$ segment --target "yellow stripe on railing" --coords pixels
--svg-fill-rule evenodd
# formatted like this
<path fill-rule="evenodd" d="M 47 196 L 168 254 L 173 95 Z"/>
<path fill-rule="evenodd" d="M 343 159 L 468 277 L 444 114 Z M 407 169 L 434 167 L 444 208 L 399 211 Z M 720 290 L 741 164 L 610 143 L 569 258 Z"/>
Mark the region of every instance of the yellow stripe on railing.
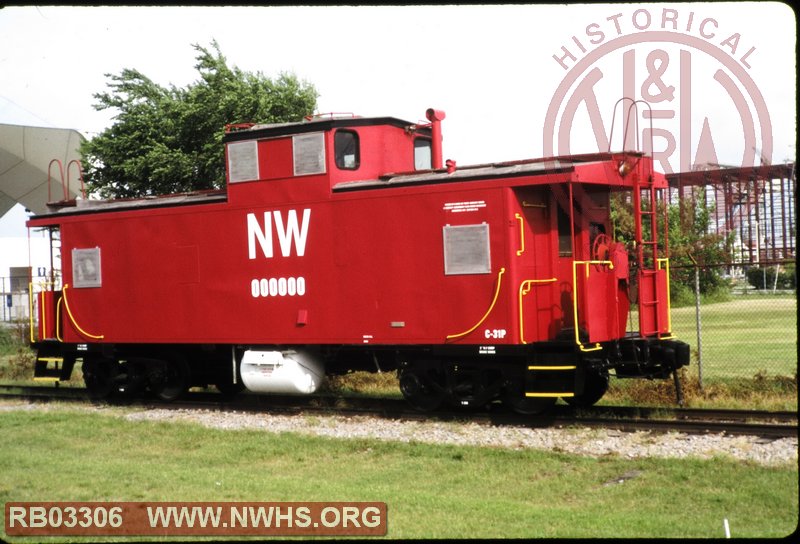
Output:
<path fill-rule="evenodd" d="M 497 284 L 493 299 L 488 309 L 482 318 L 471 328 L 461 333 L 446 336 L 447 340 L 458 338 L 468 335 L 480 326 L 486 319 L 493 309 L 497 301 L 500 291 L 502 277 L 505 272 L 505 268 L 501 268 L 498 274 L 497 280 Z"/>
<path fill-rule="evenodd" d="M 524 337 L 524 314 L 522 304 L 523 296 L 527 295 L 531 290 L 530 285 L 537 284 L 537 285 L 556 282 L 558 278 L 547 278 L 549 279 L 533 280 L 525 280 L 520 284 L 518 300 L 519 321 L 520 333 L 520 340 L 523 345 L 527 343 Z"/>
<path fill-rule="evenodd" d="M 33 284 L 31 281 L 29 284 L 29 317 L 30 337 L 31 343 L 35 343 L 34 332 L 34 318 L 33 289 Z"/>
<path fill-rule="evenodd" d="M 59 297 L 56 307 L 56 328 L 55 332 L 56 338 L 60 343 L 64 341 L 61 334 L 61 318 L 60 320 L 61 312 L 61 306 L 63 297 Z"/>
<path fill-rule="evenodd" d="M 72 324 L 83 336 L 94 339 L 103 339 L 105 335 L 94 335 L 87 332 L 80 327 L 77 323 L 71 311 L 67 298 L 67 290 L 69 286 L 67 283 L 63 287 L 61 300 L 63 300 L 65 308 Z"/>
<path fill-rule="evenodd" d="M 47 312 L 45 293 L 47 291 L 42 291 L 38 294 L 40 295 L 40 300 L 41 330 L 43 335 L 47 335 L 47 331 L 48 331 L 46 318 Z"/>
<path fill-rule="evenodd" d="M 573 305 L 574 331 L 575 341 L 581 351 L 586 352 L 601 350 L 602 346 L 598 343 L 595 343 L 594 347 L 588 348 L 580 341 L 579 334 L 578 309 L 577 273 L 577 266 L 582 264 L 585 268 L 585 277 L 589 278 L 589 265 L 608 265 L 609 269 L 613 269 L 613 261 L 594 260 L 586 261 L 576 261 L 573 261 L 573 296 L 574 300 Z"/>
<path fill-rule="evenodd" d="M 47 312 L 45 295 L 46 289 L 54 287 L 54 282 L 45 281 L 35 283 L 29 281 L 29 319 L 30 337 L 31 343 L 35 343 L 36 339 L 35 328 L 35 316 L 38 313 L 35 311 L 34 300 L 39 300 L 39 308 L 42 320 L 41 327 L 42 332 L 47 332 L 46 323 L 46 318 Z M 42 289 L 35 295 L 35 287 Z M 44 338 L 39 339 L 44 341 Z"/>
<path fill-rule="evenodd" d="M 666 336 L 661 336 L 660 331 L 658 334 L 660 339 L 671 339 L 676 338 L 672 332 L 671 315 L 670 279 L 669 266 L 669 258 L 656 258 L 658 269 L 661 270 L 663 262 L 665 264 L 664 269 L 666 273 L 666 291 L 667 313 L 667 327 L 668 331 Z"/>
<path fill-rule="evenodd" d="M 521 249 L 517 250 L 516 253 L 517 256 L 521 256 L 524 253 L 525 249 L 524 225 L 524 219 L 519 213 L 515 213 L 515 217 L 519 222 L 520 229 L 520 233 Z"/>

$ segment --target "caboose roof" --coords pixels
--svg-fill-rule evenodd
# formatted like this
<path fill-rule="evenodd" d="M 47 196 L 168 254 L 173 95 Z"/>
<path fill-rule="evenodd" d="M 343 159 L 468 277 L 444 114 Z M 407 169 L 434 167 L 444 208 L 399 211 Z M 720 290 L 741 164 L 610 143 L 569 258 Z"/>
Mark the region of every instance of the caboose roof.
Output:
<path fill-rule="evenodd" d="M 245 128 L 241 128 L 227 132 L 223 138 L 223 143 L 236 141 L 278 137 L 311 132 L 329 131 L 335 128 L 342 128 L 372 126 L 391 126 L 403 129 L 414 126 L 418 132 L 429 135 L 431 129 L 424 123 L 415 123 L 392 117 L 353 117 L 316 118 L 299 122 L 264 124 L 256 124 Z"/>
<path fill-rule="evenodd" d="M 526 176 L 540 174 L 547 172 L 555 172 L 571 170 L 574 166 L 572 162 L 557 159 L 544 162 L 535 160 L 507 163 L 499 163 L 460 167 L 451 173 L 440 170 L 432 170 L 416 173 L 410 173 L 384 174 L 377 179 L 343 182 L 333 186 L 333 191 L 342 191 L 402 185 L 408 185 L 440 183 L 507 177 Z"/>
<path fill-rule="evenodd" d="M 332 187 L 335 192 L 343 191 L 407 185 L 430 184 L 527 176 L 572 171 L 579 164 L 608 161 L 614 157 L 612 153 L 591 153 L 561 157 L 541 158 L 507 162 L 460 166 L 451 173 L 444 170 L 430 170 L 419 172 L 390 173 L 383 175 L 376 179 L 343 182 Z M 627 152 L 632 156 L 641 156 L 641 153 Z"/>
<path fill-rule="evenodd" d="M 111 199 L 79 199 L 63 202 L 48 203 L 48 213 L 34 215 L 31 220 L 44 219 L 51 217 L 88 214 L 136 209 L 174 207 L 187 205 L 208 204 L 224 202 L 228 199 L 225 189 L 216 189 L 195 192 L 133 198 Z"/>

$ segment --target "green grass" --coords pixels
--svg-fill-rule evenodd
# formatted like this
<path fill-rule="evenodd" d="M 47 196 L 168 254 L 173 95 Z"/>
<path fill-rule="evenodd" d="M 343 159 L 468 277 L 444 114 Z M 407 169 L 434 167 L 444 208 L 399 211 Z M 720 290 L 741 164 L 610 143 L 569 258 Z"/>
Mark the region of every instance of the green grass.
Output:
<path fill-rule="evenodd" d="M 797 382 L 796 377 L 772 376 L 760 373 L 748 378 L 715 378 L 704 380 L 702 389 L 696 375 L 692 374 L 692 370 L 685 368 L 680 371 L 685 407 L 715 409 L 721 408 L 778 411 L 798 411 Z M 599 403 L 605 405 L 642 406 L 657 406 L 676 407 L 676 397 L 673 379 L 654 380 L 612 379 L 609 390 Z"/>
<path fill-rule="evenodd" d="M 345 396 L 362 396 L 383 397 L 402 398 L 397 377 L 397 372 L 392 371 L 377 373 L 359 371 L 337 376 L 328 376 L 319 392 Z"/>
<path fill-rule="evenodd" d="M 5 383 L 12 383 L 19 384 L 32 381 L 34 358 L 33 352 L 29 348 L 29 337 L 26 322 L 6 323 L 0 322 L 0 378 Z"/>
<path fill-rule="evenodd" d="M 797 299 L 790 297 L 738 297 L 734 301 L 701 305 L 701 330 L 703 378 L 751 377 L 761 370 L 770 375 L 794 376 L 797 372 Z M 672 317 L 673 332 L 681 339 L 691 344 L 694 355 L 692 363 L 696 363 L 697 338 L 695 311 L 694 307 L 673 308 Z M 692 364 L 695 372 L 698 366 Z"/>
<path fill-rule="evenodd" d="M 597 459 L 541 451 L 385 442 L 361 439 L 341 440 L 244 430 L 212 430 L 190 424 L 123 420 L 124 409 L 109 409 L 109 416 L 51 404 L 48 411 L 1 411 L 0 418 L 4 439 L 0 445 L 0 499 L 4 501 L 379 501 L 388 503 L 388 537 L 397 539 L 418 538 L 586 538 L 723 537 L 723 518 L 729 520 L 733 537 L 780 537 L 793 533 L 798 523 L 797 466 L 766 467 L 720 458 L 712 460 L 627 460 L 608 455 Z M 641 474 L 621 484 L 611 483 L 632 470 Z"/>

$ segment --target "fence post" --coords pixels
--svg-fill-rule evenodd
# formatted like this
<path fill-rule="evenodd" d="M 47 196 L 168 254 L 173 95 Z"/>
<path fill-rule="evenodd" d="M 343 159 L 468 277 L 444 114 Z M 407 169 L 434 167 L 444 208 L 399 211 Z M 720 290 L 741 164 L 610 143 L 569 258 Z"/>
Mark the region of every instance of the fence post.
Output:
<path fill-rule="evenodd" d="M 777 290 L 778 277 L 780 270 L 780 264 L 779 262 L 776 266 L 775 271 L 775 276 L 773 288 L 773 294 L 775 294 Z"/>
<path fill-rule="evenodd" d="M 695 286 L 696 327 L 698 362 L 698 378 L 700 391 L 703 387 L 702 358 L 702 348 L 701 333 L 702 329 L 700 307 L 700 293 L 699 270 L 699 265 L 695 262 L 694 274 Z"/>

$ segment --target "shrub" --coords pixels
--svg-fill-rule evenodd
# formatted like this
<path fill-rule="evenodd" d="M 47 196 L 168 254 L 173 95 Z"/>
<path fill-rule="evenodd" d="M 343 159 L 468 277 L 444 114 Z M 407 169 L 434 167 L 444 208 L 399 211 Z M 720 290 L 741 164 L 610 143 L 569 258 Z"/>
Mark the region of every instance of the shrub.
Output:
<path fill-rule="evenodd" d="M 695 303 L 695 293 L 689 286 L 683 283 L 675 282 L 670 282 L 670 295 L 672 307 L 676 307 L 693 306 Z"/>
<path fill-rule="evenodd" d="M 13 380 L 27 378 L 32 375 L 34 356 L 27 343 L 26 336 L 27 328 L 25 323 L 17 322 L 12 324 L 0 323 L 0 378 Z"/>
<path fill-rule="evenodd" d="M 752 267 L 747 270 L 746 275 L 748 283 L 758 289 L 772 289 L 774 288 L 787 290 L 790 289 L 796 289 L 796 273 L 794 262 L 781 265 L 779 269 L 776 267 L 768 267 L 764 268 L 756 267 Z M 776 285 L 776 269 L 778 269 L 777 280 Z"/>

